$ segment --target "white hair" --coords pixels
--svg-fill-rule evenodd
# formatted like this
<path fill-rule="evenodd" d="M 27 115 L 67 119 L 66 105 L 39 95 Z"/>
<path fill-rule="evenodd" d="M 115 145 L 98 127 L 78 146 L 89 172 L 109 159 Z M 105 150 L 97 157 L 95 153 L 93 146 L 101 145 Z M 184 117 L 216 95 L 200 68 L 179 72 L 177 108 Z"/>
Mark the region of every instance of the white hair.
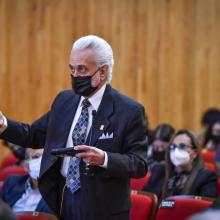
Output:
<path fill-rule="evenodd" d="M 93 35 L 89 35 L 80 38 L 74 42 L 72 49 L 72 50 L 77 49 L 91 49 L 94 51 L 96 59 L 96 63 L 98 67 L 103 67 L 101 66 L 107 65 L 108 67 L 108 73 L 107 80 L 108 84 L 111 80 L 112 78 L 112 73 L 114 62 L 113 52 L 111 46 L 103 39 L 97 36 Z"/>

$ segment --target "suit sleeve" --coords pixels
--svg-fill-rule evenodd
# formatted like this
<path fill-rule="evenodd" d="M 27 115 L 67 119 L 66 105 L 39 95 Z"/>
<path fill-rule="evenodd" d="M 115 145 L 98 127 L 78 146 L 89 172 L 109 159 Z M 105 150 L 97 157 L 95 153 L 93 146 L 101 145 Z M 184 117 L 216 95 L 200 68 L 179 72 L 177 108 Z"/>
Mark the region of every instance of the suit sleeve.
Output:
<path fill-rule="evenodd" d="M 45 143 L 46 134 L 48 121 L 49 116 L 49 112 L 40 118 L 31 125 L 19 122 L 9 119 L 7 119 L 8 125 L 7 129 L 0 135 L 0 139 L 1 138 L 10 142 L 14 143 L 23 147 L 29 147 L 36 148 L 43 147 Z"/>
<path fill-rule="evenodd" d="M 144 111 L 144 108 L 140 107 L 130 114 L 130 120 L 128 121 L 127 128 L 124 133 L 123 142 L 123 153 L 119 153 L 107 152 L 108 156 L 108 165 L 105 171 L 105 177 L 132 178 L 138 178 L 142 177 L 146 174 L 147 170 L 147 162 L 146 164 L 147 158 L 147 128 Z"/>

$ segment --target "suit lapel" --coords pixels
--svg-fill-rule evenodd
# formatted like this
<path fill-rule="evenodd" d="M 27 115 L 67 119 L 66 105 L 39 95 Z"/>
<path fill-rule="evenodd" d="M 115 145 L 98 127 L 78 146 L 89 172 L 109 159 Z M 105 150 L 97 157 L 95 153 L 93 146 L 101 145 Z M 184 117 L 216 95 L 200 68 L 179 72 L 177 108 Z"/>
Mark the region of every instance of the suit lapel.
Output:
<path fill-rule="evenodd" d="M 61 115 L 59 123 L 59 127 L 60 133 L 63 135 L 60 135 L 60 140 L 59 140 L 57 145 L 56 148 L 64 147 L 66 143 L 71 127 L 72 123 L 74 117 L 80 100 L 80 96 L 72 94 L 74 95 L 70 97 L 64 104 L 62 111 L 60 115 Z"/>
<path fill-rule="evenodd" d="M 105 130 L 109 127 L 110 123 L 110 116 L 112 115 L 113 111 L 113 100 L 111 92 L 111 88 L 108 84 L 104 93 L 103 97 L 97 112 L 96 116 L 94 120 L 88 136 L 89 138 L 91 135 L 91 143 L 89 143 L 90 141 L 88 137 L 87 141 L 87 144 L 90 145 L 94 146 L 98 139 Z"/>

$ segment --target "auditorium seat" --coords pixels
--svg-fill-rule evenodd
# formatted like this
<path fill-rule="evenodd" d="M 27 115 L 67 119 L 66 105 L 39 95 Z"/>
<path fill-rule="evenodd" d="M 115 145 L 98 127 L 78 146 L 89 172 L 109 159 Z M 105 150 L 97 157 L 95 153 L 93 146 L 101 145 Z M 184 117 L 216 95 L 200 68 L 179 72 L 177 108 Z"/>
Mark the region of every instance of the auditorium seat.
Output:
<path fill-rule="evenodd" d="M 215 161 L 216 153 L 216 151 L 209 151 L 205 149 L 201 151 L 201 157 L 202 157 L 204 161 L 213 161 L 211 162 Z"/>
<path fill-rule="evenodd" d="M 168 219 L 173 220 L 171 219 L 185 220 L 190 216 L 192 215 L 200 212 L 212 205 L 214 199 L 195 196 L 174 196 L 172 197 L 168 197 L 167 199 L 163 200 L 162 201 L 158 209 L 156 217 L 156 220 L 163 220 Z"/>
<path fill-rule="evenodd" d="M 130 216 L 130 220 L 153 220 L 155 216 L 157 208 L 157 205 L 158 203 L 156 195 L 152 193 L 133 190 L 132 189 L 131 196 L 131 205 Z"/>
<path fill-rule="evenodd" d="M 131 190 L 142 190 L 144 186 L 148 181 L 151 175 L 151 173 L 149 172 L 142 178 L 137 178 L 139 179 L 133 178 L 132 177 L 130 183 L 131 185 Z"/>
<path fill-rule="evenodd" d="M 58 220 L 56 216 L 52 214 L 41 212 L 16 212 L 15 214 L 18 220 Z"/>
<path fill-rule="evenodd" d="M 216 163 L 211 161 L 204 161 L 204 167 L 216 173 L 218 172 L 218 168 Z"/>
<path fill-rule="evenodd" d="M 1 169 L 6 167 L 16 165 L 17 161 L 18 163 L 18 158 L 17 158 L 12 154 L 10 154 L 6 156 L 2 161 L 0 167 Z"/>
<path fill-rule="evenodd" d="M 14 167 L 7 167 L 1 170 L 0 171 L 0 181 L 5 181 L 5 180 L 9 175 L 20 174 L 27 174 L 27 170 L 26 169 L 22 167 L 18 167 L 18 166 L 16 167 L 12 166 Z"/>

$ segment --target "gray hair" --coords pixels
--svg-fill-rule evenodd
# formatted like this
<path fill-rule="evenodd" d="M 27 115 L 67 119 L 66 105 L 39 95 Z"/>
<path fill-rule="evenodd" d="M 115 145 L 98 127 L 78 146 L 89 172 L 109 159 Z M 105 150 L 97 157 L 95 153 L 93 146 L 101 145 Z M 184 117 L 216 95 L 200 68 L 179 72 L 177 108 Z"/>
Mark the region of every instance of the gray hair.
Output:
<path fill-rule="evenodd" d="M 98 67 L 103 67 L 101 66 L 107 65 L 108 67 L 108 75 L 107 80 L 108 84 L 111 80 L 112 78 L 112 73 L 114 62 L 113 52 L 111 46 L 103 39 L 97 36 L 93 35 L 89 35 L 80 38 L 74 42 L 72 49 L 91 49 L 94 51 L 96 59 L 96 63 Z"/>

